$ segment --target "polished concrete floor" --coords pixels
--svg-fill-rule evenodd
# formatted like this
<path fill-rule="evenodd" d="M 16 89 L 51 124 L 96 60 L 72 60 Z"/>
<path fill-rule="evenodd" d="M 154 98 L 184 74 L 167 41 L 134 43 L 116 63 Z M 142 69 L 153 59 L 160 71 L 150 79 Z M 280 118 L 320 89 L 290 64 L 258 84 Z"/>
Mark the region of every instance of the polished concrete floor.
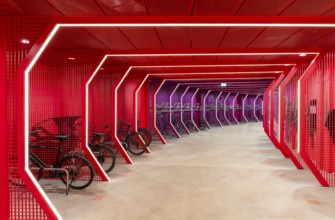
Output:
<path fill-rule="evenodd" d="M 96 182 L 90 187 L 81 191 L 71 190 L 68 196 L 63 195 L 63 186 L 54 186 L 49 184 L 46 189 L 48 195 L 65 220 L 101 220 L 105 219 L 132 220 L 204 220 L 212 219 L 219 220 L 225 219 L 230 220 L 272 220 L 276 219 L 295 220 L 299 219 L 310 220 L 320 220 L 335 219 L 335 188 L 322 188 L 308 170 L 297 170 L 289 160 L 284 158 L 274 147 L 263 132 L 260 122 L 246 125 L 237 125 L 209 130 L 178 139 L 171 139 L 167 145 L 155 143 L 152 147 L 152 153 L 134 159 L 135 165 L 118 164 L 114 171 L 110 174 L 111 182 Z"/>

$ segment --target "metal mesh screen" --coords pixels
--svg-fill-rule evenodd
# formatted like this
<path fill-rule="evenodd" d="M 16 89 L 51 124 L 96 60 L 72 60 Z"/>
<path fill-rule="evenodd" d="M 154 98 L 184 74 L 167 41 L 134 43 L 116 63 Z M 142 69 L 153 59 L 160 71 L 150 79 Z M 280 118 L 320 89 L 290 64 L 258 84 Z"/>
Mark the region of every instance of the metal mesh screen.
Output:
<path fill-rule="evenodd" d="M 43 54 L 31 71 L 29 77 L 29 125 L 30 131 L 40 131 L 36 137 L 32 141 L 33 146 L 45 146 L 49 147 L 40 149 L 36 148 L 31 149 L 41 160 L 49 166 L 54 167 L 57 163 L 57 149 L 51 148 L 61 146 L 62 151 L 66 154 L 70 152 L 81 152 L 81 97 L 81 86 L 84 79 L 91 70 L 96 57 L 95 55 L 88 52 L 83 52 L 74 54 L 67 52 L 58 52 L 48 51 Z M 68 139 L 61 141 L 55 139 L 55 135 L 70 135 Z M 84 174 L 80 177 L 84 179 L 90 177 Z"/>
<path fill-rule="evenodd" d="M 297 109 L 298 102 L 297 91 L 297 87 L 298 81 L 305 71 L 306 71 L 307 65 L 302 65 L 297 71 L 289 81 L 285 87 L 283 93 L 284 91 L 284 134 L 283 132 L 284 138 L 284 142 L 297 160 L 305 169 L 306 165 L 300 155 L 297 151 L 297 122 L 298 118 Z"/>
<path fill-rule="evenodd" d="M 310 169 L 317 170 L 324 179 L 329 185 L 335 185 L 335 162 L 334 158 L 335 136 L 334 130 L 335 126 L 335 95 L 334 97 L 335 90 L 334 65 L 335 53 L 331 52 L 326 54 L 313 72 L 306 81 L 304 95 L 305 93 L 305 106 L 303 106 L 305 115 L 305 129 L 301 134 L 305 141 L 304 148 L 304 152 L 312 163 L 314 167 Z"/>
<path fill-rule="evenodd" d="M 88 124 L 90 128 L 90 131 L 101 132 L 105 134 L 104 138 L 104 142 L 109 146 L 112 139 L 112 135 L 111 124 L 115 118 L 112 114 L 112 90 L 113 86 L 122 74 L 118 73 L 112 73 L 106 70 L 100 70 L 95 76 L 91 82 L 89 88 L 89 109 L 88 113 L 89 115 L 88 120 L 89 118 Z M 117 158 L 117 163 L 126 163 L 126 162 L 119 152 Z M 115 153 L 120 151 L 115 149 L 115 144 L 111 145 Z"/>
<path fill-rule="evenodd" d="M 47 219 L 47 217 L 33 196 L 22 181 L 18 174 L 17 165 L 17 147 L 16 106 L 16 85 L 17 71 L 18 67 L 31 48 L 31 47 L 43 30 L 49 21 L 49 18 L 33 17 L 25 18 L 8 18 L 6 50 L 7 57 L 6 66 L 6 89 L 7 93 L 6 96 L 7 102 L 6 106 L 7 118 L 7 135 L 6 139 L 8 156 L 7 154 L 8 170 L 8 180 L 2 180 L 10 183 L 8 190 L 10 203 L 9 204 L 9 219 Z M 31 44 L 23 44 L 19 42 L 24 38 L 29 40 Z"/>

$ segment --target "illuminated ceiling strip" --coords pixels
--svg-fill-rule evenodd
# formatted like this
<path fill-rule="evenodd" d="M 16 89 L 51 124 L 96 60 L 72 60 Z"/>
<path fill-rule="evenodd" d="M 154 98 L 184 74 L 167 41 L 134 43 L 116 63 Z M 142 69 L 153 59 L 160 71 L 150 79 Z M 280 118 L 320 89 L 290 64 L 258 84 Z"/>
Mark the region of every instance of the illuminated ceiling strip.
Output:
<path fill-rule="evenodd" d="M 204 22 L 198 23 L 176 23 L 170 22 L 172 23 L 61 23 L 56 26 L 63 27 L 335 27 L 335 24 L 313 23 L 208 23 Z"/>

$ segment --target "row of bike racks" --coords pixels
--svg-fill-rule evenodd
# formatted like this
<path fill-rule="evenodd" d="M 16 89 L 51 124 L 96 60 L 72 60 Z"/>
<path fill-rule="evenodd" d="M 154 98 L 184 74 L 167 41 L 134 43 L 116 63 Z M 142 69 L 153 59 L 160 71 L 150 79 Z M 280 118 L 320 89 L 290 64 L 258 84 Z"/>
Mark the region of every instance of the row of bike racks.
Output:
<path fill-rule="evenodd" d="M 225 98 L 219 102 L 219 96 L 215 97 L 215 102 L 211 103 L 206 103 L 206 99 L 209 97 L 210 89 L 204 96 L 202 102 L 178 102 L 172 103 L 172 98 L 170 102 L 163 102 L 156 104 L 156 125 L 163 136 L 173 136 L 180 137 L 180 134 L 189 134 L 194 131 L 199 131 L 207 127 L 209 129 L 212 127 L 220 127 L 225 125 L 229 125 L 262 121 L 263 113 L 263 102 L 257 101 L 263 97 L 259 95 L 253 97 L 252 102 L 247 102 L 247 98 L 252 96 L 248 94 L 238 94 L 240 93 L 232 94 L 230 93 L 226 94 Z M 229 104 L 228 99 L 231 95 L 233 98 Z M 240 101 L 238 104 L 237 99 L 240 95 Z M 193 124 L 193 128 L 190 129 L 190 124 Z M 222 92 L 218 94 L 222 96 Z"/>

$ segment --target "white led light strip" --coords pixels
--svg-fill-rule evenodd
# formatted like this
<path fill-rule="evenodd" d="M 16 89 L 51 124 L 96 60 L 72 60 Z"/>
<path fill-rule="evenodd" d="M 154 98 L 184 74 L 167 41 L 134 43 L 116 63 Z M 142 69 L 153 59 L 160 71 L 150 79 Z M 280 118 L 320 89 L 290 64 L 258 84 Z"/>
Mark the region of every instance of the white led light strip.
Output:
<path fill-rule="evenodd" d="M 219 124 L 220 127 L 222 127 L 222 124 L 218 117 L 218 100 L 221 96 L 222 92 L 222 90 L 218 95 L 216 99 L 215 100 L 215 115 L 216 119 Z"/>

